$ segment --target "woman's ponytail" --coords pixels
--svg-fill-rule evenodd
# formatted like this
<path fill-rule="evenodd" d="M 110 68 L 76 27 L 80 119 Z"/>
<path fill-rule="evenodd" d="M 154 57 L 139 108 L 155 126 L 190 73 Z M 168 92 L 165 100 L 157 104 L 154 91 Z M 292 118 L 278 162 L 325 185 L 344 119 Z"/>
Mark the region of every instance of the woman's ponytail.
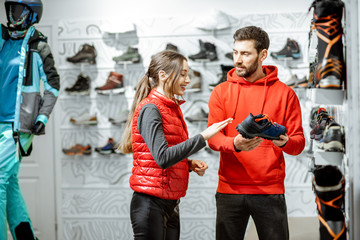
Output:
<path fill-rule="evenodd" d="M 126 124 L 118 149 L 123 153 L 125 153 L 123 154 L 132 153 L 132 121 L 134 113 L 136 109 L 136 108 L 141 101 L 147 97 L 151 90 L 151 79 L 150 74 L 148 71 L 142 79 L 141 79 L 137 85 L 134 99 Z"/>

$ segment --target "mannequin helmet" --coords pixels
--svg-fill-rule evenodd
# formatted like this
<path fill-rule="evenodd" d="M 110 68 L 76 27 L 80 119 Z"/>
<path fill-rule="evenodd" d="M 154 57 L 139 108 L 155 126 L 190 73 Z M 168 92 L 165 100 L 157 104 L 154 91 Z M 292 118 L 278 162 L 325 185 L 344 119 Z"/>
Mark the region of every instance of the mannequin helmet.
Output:
<path fill-rule="evenodd" d="M 10 11 L 10 5 L 15 4 L 19 4 L 24 5 L 30 9 L 31 13 L 30 19 L 29 20 L 31 25 L 39 22 L 41 18 L 43 9 L 43 5 L 41 0 L 5 0 L 5 4 L 6 12 L 7 13 Z M 7 14 L 8 21 L 9 21 L 9 15 Z"/>

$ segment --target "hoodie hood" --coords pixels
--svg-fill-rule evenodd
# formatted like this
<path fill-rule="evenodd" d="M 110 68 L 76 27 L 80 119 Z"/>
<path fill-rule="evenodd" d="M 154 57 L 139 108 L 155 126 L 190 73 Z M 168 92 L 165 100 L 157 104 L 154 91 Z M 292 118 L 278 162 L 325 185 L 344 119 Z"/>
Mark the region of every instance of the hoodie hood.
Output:
<path fill-rule="evenodd" d="M 234 68 L 229 71 L 227 75 L 227 81 L 231 82 L 236 83 L 247 85 L 251 85 L 255 84 L 256 85 L 260 84 L 262 85 L 267 84 L 271 82 L 277 81 L 279 80 L 277 76 L 278 72 L 278 70 L 276 66 L 265 65 L 267 66 L 263 66 L 262 65 L 263 71 L 266 75 L 265 77 L 258 80 L 252 83 L 246 80 L 245 79 L 245 78 L 237 76 Z"/>
<path fill-rule="evenodd" d="M 259 86 L 259 85 L 264 87 L 263 95 L 257 97 L 262 97 L 262 104 L 260 112 L 255 114 L 263 114 L 263 110 L 266 99 L 268 88 L 268 86 L 273 84 L 274 83 L 279 80 L 277 76 L 278 70 L 276 66 L 275 66 L 265 65 L 267 66 L 262 66 L 263 72 L 267 75 L 263 78 L 259 79 L 254 82 L 250 82 L 245 79 L 245 78 L 237 76 L 234 68 L 229 71 L 227 77 L 227 82 L 233 83 L 237 85 L 237 96 L 238 98 L 236 102 L 234 110 L 231 118 L 235 118 L 236 111 L 238 108 L 239 98 L 241 89 L 239 85 L 246 86 L 244 87 L 249 86 L 248 87 L 256 85 Z"/>

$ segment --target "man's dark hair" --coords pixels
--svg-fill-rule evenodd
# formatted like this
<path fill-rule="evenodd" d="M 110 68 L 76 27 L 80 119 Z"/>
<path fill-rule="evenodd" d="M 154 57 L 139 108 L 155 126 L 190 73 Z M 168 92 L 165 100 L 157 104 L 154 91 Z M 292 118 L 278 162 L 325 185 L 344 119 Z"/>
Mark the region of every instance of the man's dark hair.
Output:
<path fill-rule="evenodd" d="M 255 46 L 255 48 L 259 54 L 263 49 L 268 49 L 269 47 L 270 42 L 268 34 L 262 29 L 260 27 L 252 26 L 249 26 L 238 29 L 233 36 L 234 40 L 235 43 L 235 41 L 248 40 L 254 40 Z"/>

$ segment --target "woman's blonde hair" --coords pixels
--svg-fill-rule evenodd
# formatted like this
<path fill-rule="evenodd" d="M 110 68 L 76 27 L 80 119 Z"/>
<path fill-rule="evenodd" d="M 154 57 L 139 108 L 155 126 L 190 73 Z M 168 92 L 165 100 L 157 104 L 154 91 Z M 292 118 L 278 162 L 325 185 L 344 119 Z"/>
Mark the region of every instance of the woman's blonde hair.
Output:
<path fill-rule="evenodd" d="M 151 90 L 159 85 L 159 74 L 158 74 L 161 70 L 165 72 L 169 76 L 164 83 L 164 92 L 167 97 L 177 102 L 175 95 L 175 84 L 180 77 L 181 73 L 183 69 L 183 62 L 188 60 L 184 56 L 174 51 L 166 50 L 155 54 L 151 60 L 148 70 L 140 81 L 137 85 L 134 99 L 128 119 L 120 142 L 118 147 L 121 152 L 126 153 L 132 153 L 132 121 L 135 110 L 141 101 L 147 97 Z"/>

